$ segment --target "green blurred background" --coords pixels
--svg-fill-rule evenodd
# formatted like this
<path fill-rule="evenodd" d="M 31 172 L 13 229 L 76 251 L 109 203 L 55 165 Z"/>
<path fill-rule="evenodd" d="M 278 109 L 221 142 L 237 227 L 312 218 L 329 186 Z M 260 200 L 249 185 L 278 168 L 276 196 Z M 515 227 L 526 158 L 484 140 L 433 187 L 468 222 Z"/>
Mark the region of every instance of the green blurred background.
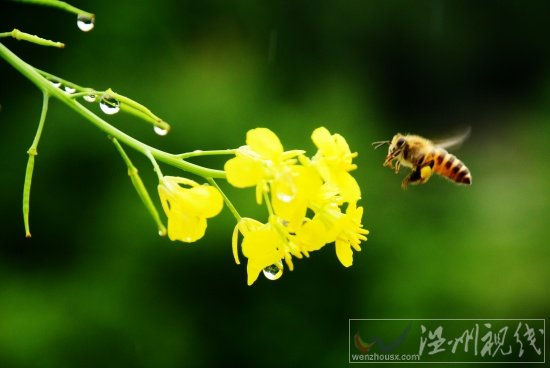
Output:
<path fill-rule="evenodd" d="M 53 9 L 4 2 L 0 4 L 0 31 L 19 29 L 68 44 L 62 51 L 7 39 L 1 41 L 30 64 L 79 84 L 100 89 L 111 88 L 141 102 L 173 125 L 169 136 L 157 137 L 148 126 L 120 113 L 108 121 L 146 142 L 171 152 L 238 147 L 250 127 L 267 126 L 278 134 L 287 149 L 314 150 L 309 135 L 320 124 L 345 136 L 358 155 L 355 176 L 362 187 L 365 227 L 372 232 L 349 270 L 340 265 L 331 245 L 294 264 L 297 268 L 274 283 L 261 277 L 251 288 L 246 285 L 246 267 L 234 264 L 231 249 L 232 216 L 227 210 L 211 221 L 204 239 L 189 246 L 160 237 L 129 181 L 122 160 L 104 134 L 57 101 L 52 101 L 35 168 L 31 200 L 31 239 L 25 239 L 20 207 L 27 150 L 33 139 L 40 112 L 40 92 L 6 63 L 0 60 L 0 155 L 1 159 L 0 304 L 0 367 L 168 367 L 240 365 L 334 367 L 348 365 L 348 318 L 547 318 L 549 310 L 549 230 L 550 50 L 550 2 L 544 1 L 227 1 L 80 1 L 73 4 L 97 14 L 96 28 L 88 34 L 77 30 L 75 16 Z M 456 153 L 472 170 L 473 186 L 461 187 L 435 177 L 425 186 L 400 189 L 402 177 L 381 166 L 385 152 L 373 150 L 370 143 L 403 131 L 438 138 L 472 127 L 471 137 Z M 253 191 L 227 190 L 245 216 L 260 217 L 265 212 L 253 205 Z M 129 152 L 153 194 L 156 180 L 147 161 L 134 152 Z M 221 161 L 203 159 L 202 164 L 222 168 Z M 165 174 L 179 174 L 165 167 Z"/>

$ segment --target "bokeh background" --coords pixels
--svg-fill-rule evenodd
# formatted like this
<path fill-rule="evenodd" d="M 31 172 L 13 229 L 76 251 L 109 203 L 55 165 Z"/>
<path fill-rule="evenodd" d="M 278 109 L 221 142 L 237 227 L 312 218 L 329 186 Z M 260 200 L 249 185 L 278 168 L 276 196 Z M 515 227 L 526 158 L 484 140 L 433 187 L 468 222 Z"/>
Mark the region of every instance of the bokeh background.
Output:
<path fill-rule="evenodd" d="M 309 135 L 320 124 L 346 137 L 352 149 L 358 152 L 356 177 L 362 187 L 365 227 L 372 232 L 349 270 L 340 265 L 331 245 L 296 263 L 296 269 L 275 282 L 261 278 L 251 287 L 246 286 L 246 267 L 234 264 L 230 244 L 234 220 L 228 211 L 210 221 L 206 237 L 191 246 L 161 238 L 127 178 L 125 165 L 104 134 L 56 100 L 52 101 L 36 163 L 31 199 L 31 239 L 25 239 L 20 205 L 28 148 L 32 141 L 40 113 L 40 92 L 6 63 L 0 60 L 0 214 L 0 367 L 178 367 L 230 365 L 335 367 L 348 365 L 348 318 L 546 318 L 550 309 L 549 231 L 550 51 L 549 1 L 248 1 L 78 1 L 73 4 L 97 14 L 96 29 L 86 34 L 77 29 L 75 16 L 53 9 L 6 2 L 0 4 L 0 31 L 19 29 L 68 44 L 62 51 L 7 39 L 1 42 L 32 65 L 79 84 L 100 89 L 112 88 L 141 102 L 173 125 L 169 136 L 157 137 L 148 126 L 120 113 L 108 121 L 145 142 L 171 152 L 242 146 L 247 129 L 264 125 L 277 133 L 287 149 L 314 150 Z M 381 166 L 385 152 L 373 150 L 370 143 L 403 131 L 438 138 L 462 131 L 466 127 L 473 129 L 470 138 L 456 153 L 473 172 L 473 186 L 459 187 L 439 178 L 403 192 L 400 187 L 402 177 Z M 237 191 L 224 186 L 243 214 L 260 218 L 264 212 L 253 204 L 253 191 Z M 148 162 L 136 152 L 128 152 L 154 195 L 156 180 Z M 199 160 L 201 164 L 222 168 L 222 160 Z M 182 174 L 166 167 L 165 173 Z"/>

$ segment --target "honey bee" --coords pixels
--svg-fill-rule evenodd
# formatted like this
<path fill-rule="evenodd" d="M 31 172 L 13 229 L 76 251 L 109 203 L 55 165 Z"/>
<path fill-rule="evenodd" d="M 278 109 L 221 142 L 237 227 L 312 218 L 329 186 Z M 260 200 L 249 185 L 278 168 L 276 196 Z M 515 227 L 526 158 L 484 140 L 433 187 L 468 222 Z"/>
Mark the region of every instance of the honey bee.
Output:
<path fill-rule="evenodd" d="M 446 148 L 458 145 L 464 141 L 469 134 L 469 130 L 462 135 L 435 143 L 427 139 L 417 135 L 404 135 L 399 133 L 394 136 L 391 141 L 384 141 L 374 142 L 375 149 L 385 144 L 388 144 L 388 153 L 385 159 L 383 166 L 388 166 L 393 169 L 398 173 L 401 166 L 409 167 L 413 171 L 402 181 L 402 188 L 406 189 L 409 184 L 422 184 L 427 182 L 434 172 L 458 184 L 470 185 L 472 181 L 471 173 L 464 163 L 454 155 L 447 152 Z"/>

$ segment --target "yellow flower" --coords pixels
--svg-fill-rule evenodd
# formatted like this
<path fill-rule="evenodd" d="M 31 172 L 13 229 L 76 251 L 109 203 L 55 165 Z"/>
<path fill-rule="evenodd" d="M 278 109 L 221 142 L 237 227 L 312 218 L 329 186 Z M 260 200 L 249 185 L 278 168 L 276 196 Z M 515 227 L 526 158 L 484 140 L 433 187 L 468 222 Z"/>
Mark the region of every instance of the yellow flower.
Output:
<path fill-rule="evenodd" d="M 235 261 L 239 265 L 239 232 L 243 235 L 241 247 L 243 255 L 247 258 L 248 285 L 254 284 L 261 272 L 269 279 L 277 279 L 282 273 L 283 259 L 292 272 L 293 269 L 292 257 L 301 258 L 334 242 L 337 257 L 346 268 L 353 264 L 353 249 L 360 251 L 360 242 L 366 240 L 367 231 L 361 227 L 362 207 L 355 206 L 361 195 L 358 184 L 349 172 L 357 167 L 351 162 L 357 154 L 351 152 L 345 139 L 337 134 L 331 135 L 327 128 L 317 128 L 311 138 L 319 150 L 311 160 L 300 151 L 285 151 L 277 136 L 266 128 L 251 129 L 247 134 L 246 145 L 238 149 L 235 157 L 226 162 L 225 167 L 228 181 L 236 187 L 243 188 L 255 186 L 257 203 L 261 205 L 264 195 L 269 194 L 266 200 L 270 220 L 265 224 L 250 218 L 241 218 L 234 231 L 232 244 Z"/>
<path fill-rule="evenodd" d="M 263 193 L 269 192 L 269 186 L 273 181 L 284 180 L 288 173 L 288 166 L 294 164 L 296 160 L 295 157 L 304 152 L 296 150 L 285 152 L 279 138 L 270 130 L 266 128 L 258 128 L 247 131 L 246 145 L 239 148 L 236 153 L 236 157 L 227 161 L 224 168 L 227 175 L 228 182 L 234 186 L 240 188 L 244 188 L 256 186 L 256 199 L 258 204 L 262 204 L 262 199 Z M 285 190 L 292 190 L 292 188 L 285 188 Z M 280 193 L 284 196 L 284 191 Z"/>
<path fill-rule="evenodd" d="M 306 215 L 307 209 L 311 199 L 316 197 L 322 185 L 322 180 L 317 171 L 312 166 L 304 166 L 295 165 L 287 167 L 286 177 L 280 177 L 272 183 L 272 189 L 273 194 L 271 200 L 273 206 L 274 214 L 287 223 L 287 227 L 292 231 L 298 229 L 302 224 Z"/>
<path fill-rule="evenodd" d="M 236 262 L 239 264 L 238 253 L 238 230 L 243 234 L 242 249 L 243 255 L 248 258 L 247 268 L 248 280 L 248 285 L 252 285 L 264 269 L 270 266 L 279 264 L 281 259 L 284 258 L 284 252 L 286 240 L 270 221 L 266 225 L 250 218 L 242 218 L 235 228 L 233 236 L 233 251 Z"/>
<path fill-rule="evenodd" d="M 317 197 L 311 202 L 310 207 L 315 212 L 315 216 L 296 235 L 308 240 L 300 242 L 303 248 L 309 251 L 318 249 L 321 241 L 328 243 L 335 242 L 336 252 L 338 258 L 343 265 L 347 267 L 351 266 L 353 261 L 352 247 L 357 251 L 361 251 L 360 244 L 361 241 L 367 240 L 365 235 L 369 233 L 368 230 L 363 229 L 361 223 L 363 211 L 362 207 L 357 208 L 355 202 L 348 203 L 346 213 L 342 213 L 343 199 L 334 187 L 326 183 L 322 187 Z M 309 225 L 309 230 L 304 228 Z M 300 232 L 307 231 L 303 234 Z"/>
<path fill-rule="evenodd" d="M 321 175 L 325 181 L 337 187 L 345 201 L 350 202 L 354 202 L 361 198 L 361 194 L 359 186 L 349 171 L 355 170 L 357 166 L 352 163 L 353 158 L 357 156 L 357 153 L 351 153 L 345 138 L 338 134 L 331 135 L 329 131 L 323 127 L 319 127 L 312 134 L 312 140 L 319 150 L 313 158 L 313 161 L 317 166 Z"/>
<path fill-rule="evenodd" d="M 367 240 L 366 235 L 370 232 L 367 230 L 362 228 L 361 219 L 362 221 L 363 208 L 359 207 L 357 208 L 355 203 L 353 202 L 348 204 L 345 215 L 340 216 L 334 225 L 332 231 L 335 236 L 335 242 L 336 254 L 341 263 L 346 267 L 350 267 L 353 262 L 353 253 L 351 248 L 360 251 L 360 242 Z"/>
<path fill-rule="evenodd" d="M 325 225 L 321 220 L 319 216 L 317 216 L 312 219 L 306 219 L 305 223 L 297 230 L 295 235 L 293 238 L 293 242 L 303 253 L 307 255 L 311 252 L 321 249 L 325 245 L 333 240 L 329 239 L 329 234 Z"/>
<path fill-rule="evenodd" d="M 168 218 L 168 235 L 171 240 L 179 240 L 183 242 L 193 242 L 203 237 L 207 227 L 207 223 L 206 219 L 216 216 L 221 210 L 223 206 L 223 199 L 217 188 L 205 184 L 201 185 L 191 180 L 185 178 L 169 176 L 164 176 L 158 187 L 159 194 L 164 211 Z"/>

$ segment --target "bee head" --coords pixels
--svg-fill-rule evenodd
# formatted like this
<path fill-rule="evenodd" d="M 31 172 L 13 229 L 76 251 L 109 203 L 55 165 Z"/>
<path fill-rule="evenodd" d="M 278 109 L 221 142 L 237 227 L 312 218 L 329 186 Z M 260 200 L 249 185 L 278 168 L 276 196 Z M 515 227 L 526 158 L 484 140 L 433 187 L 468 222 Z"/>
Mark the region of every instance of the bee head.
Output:
<path fill-rule="evenodd" d="M 390 143 L 389 144 L 388 154 L 395 156 L 403 149 L 403 146 L 405 142 L 405 138 L 402 134 L 398 133 L 392 138 L 392 139 Z"/>

